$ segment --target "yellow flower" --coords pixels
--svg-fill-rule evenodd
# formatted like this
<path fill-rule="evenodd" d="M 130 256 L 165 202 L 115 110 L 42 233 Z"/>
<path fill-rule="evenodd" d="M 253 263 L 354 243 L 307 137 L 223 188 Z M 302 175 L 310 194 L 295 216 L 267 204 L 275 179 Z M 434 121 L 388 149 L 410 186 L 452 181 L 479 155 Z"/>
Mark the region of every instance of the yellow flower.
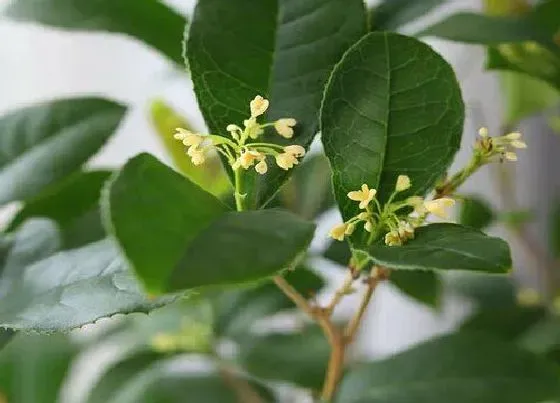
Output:
<path fill-rule="evenodd" d="M 407 190 L 411 187 L 411 183 L 410 178 L 406 175 L 399 175 L 397 179 L 395 190 L 398 192 L 401 192 Z"/>
<path fill-rule="evenodd" d="M 455 203 L 454 199 L 446 198 L 442 198 L 438 199 L 424 202 L 424 206 L 427 211 L 441 218 L 447 218 L 447 213 L 446 209 L 452 207 Z"/>
<path fill-rule="evenodd" d="M 241 132 L 242 134 L 242 129 L 238 126 L 234 124 L 229 124 L 226 128 L 226 129 L 235 140 L 238 140 L 240 135 Z"/>
<path fill-rule="evenodd" d="M 186 146 L 197 146 L 201 144 L 204 140 L 203 136 L 199 134 L 193 133 L 185 129 L 177 128 L 174 137 L 176 140 L 180 140 Z"/>
<path fill-rule="evenodd" d="M 389 246 L 398 246 L 402 245 L 402 241 L 397 232 L 391 231 L 385 235 L 385 244 Z"/>
<path fill-rule="evenodd" d="M 256 164 L 255 169 L 258 173 L 262 175 L 266 174 L 268 167 L 266 162 L 264 158 L 260 161 L 260 162 Z"/>
<path fill-rule="evenodd" d="M 504 154 L 504 158 L 509 161 L 513 161 L 513 162 L 518 160 L 517 154 L 514 152 L 505 152 Z"/>
<path fill-rule="evenodd" d="M 285 170 L 291 169 L 293 166 L 298 164 L 298 161 L 295 155 L 291 153 L 286 152 L 284 153 L 278 154 L 275 159 L 276 159 L 276 162 L 279 167 Z"/>
<path fill-rule="evenodd" d="M 488 128 L 484 127 L 481 127 L 478 131 L 479 136 L 485 138 L 489 136 L 489 132 Z"/>
<path fill-rule="evenodd" d="M 288 139 L 292 138 L 292 137 L 294 133 L 293 127 L 297 124 L 296 120 L 292 118 L 284 118 L 277 120 L 274 124 L 274 126 L 278 134 L 283 137 Z"/>
<path fill-rule="evenodd" d="M 504 136 L 507 140 L 517 140 L 521 139 L 522 134 L 519 132 L 512 132 Z"/>
<path fill-rule="evenodd" d="M 377 191 L 374 189 L 369 189 L 368 184 L 363 184 L 360 190 L 356 191 L 352 191 L 347 194 L 347 197 L 351 200 L 360 202 L 359 207 L 361 209 L 365 209 L 373 199 L 376 195 Z"/>
<path fill-rule="evenodd" d="M 348 223 L 345 232 L 346 235 L 351 235 L 355 230 L 356 225 L 353 223 Z"/>
<path fill-rule="evenodd" d="M 188 150 L 188 154 L 191 158 L 192 163 L 197 166 L 203 164 L 205 161 L 205 156 L 203 151 L 195 146 L 191 146 Z"/>
<path fill-rule="evenodd" d="M 402 240 L 413 239 L 414 237 L 415 231 L 412 225 L 409 223 L 405 221 L 400 221 L 399 223 L 398 230 L 398 234 L 401 239 Z"/>
<path fill-rule="evenodd" d="M 299 145 L 292 145 L 284 147 L 284 150 L 286 153 L 294 155 L 296 157 L 300 157 L 304 156 L 306 152 L 304 147 L 303 147 Z"/>
<path fill-rule="evenodd" d="M 245 130 L 248 136 L 253 139 L 257 139 L 264 131 L 260 124 L 257 123 L 256 118 L 253 117 L 253 118 L 245 120 L 244 121 Z"/>
<path fill-rule="evenodd" d="M 369 219 L 370 215 L 370 213 L 366 212 L 362 212 L 357 215 L 357 219 L 365 221 Z"/>
<path fill-rule="evenodd" d="M 264 159 L 264 155 L 257 151 L 251 150 L 244 150 L 235 162 L 232 167 L 233 169 L 237 169 L 240 167 L 247 169 L 254 164 L 256 160 L 260 160 Z"/>
<path fill-rule="evenodd" d="M 343 241 L 347 230 L 348 225 L 346 223 L 342 223 L 332 228 L 329 233 L 329 236 L 336 240 L 341 241 Z"/>
<path fill-rule="evenodd" d="M 255 118 L 265 113 L 269 106 L 269 101 L 261 96 L 257 95 L 250 103 L 251 117 Z"/>
<path fill-rule="evenodd" d="M 366 231 L 371 233 L 373 229 L 373 225 L 371 221 L 367 221 L 364 225 L 364 228 Z"/>

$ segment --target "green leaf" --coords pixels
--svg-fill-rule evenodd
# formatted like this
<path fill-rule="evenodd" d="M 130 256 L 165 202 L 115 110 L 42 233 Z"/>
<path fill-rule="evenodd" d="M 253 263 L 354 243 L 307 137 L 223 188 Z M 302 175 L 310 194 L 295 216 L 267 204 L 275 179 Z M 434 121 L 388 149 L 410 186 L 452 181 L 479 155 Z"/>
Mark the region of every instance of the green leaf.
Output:
<path fill-rule="evenodd" d="M 464 118 L 464 107 L 459 87 L 452 69 L 444 60 L 427 45 L 409 37 L 391 33 L 370 33 L 350 49 L 334 70 L 327 86 L 321 112 L 322 138 L 326 154 L 331 163 L 335 196 L 345 221 L 359 213 L 358 204 L 347 199 L 347 193 L 360 188 L 365 183 L 378 191 L 378 198 L 384 203 L 393 191 L 398 174 L 407 174 L 411 178 L 412 188 L 403 195 L 420 194 L 430 189 L 446 170 L 459 147 Z"/>
<path fill-rule="evenodd" d="M 496 217 L 494 211 L 487 201 L 475 196 L 469 196 L 461 199 L 461 208 L 459 217 L 459 221 L 462 225 L 481 230 L 489 226 L 493 222 Z"/>
<path fill-rule="evenodd" d="M 129 272 L 125 263 L 111 241 L 104 240 L 79 249 L 57 253 L 47 258 L 43 257 L 52 253 L 50 244 L 57 242 L 52 240 L 56 235 L 46 221 L 32 221 L 23 226 L 16 235 L 15 245 L 6 265 L 0 284 L 0 327 L 18 330 L 43 332 L 64 331 L 75 328 L 118 313 L 145 312 L 172 301 L 172 297 L 150 300 L 143 295 L 138 284 Z"/>
<path fill-rule="evenodd" d="M 105 238 L 105 233 L 101 224 L 101 220 L 98 209 L 98 204 L 102 187 L 110 175 L 111 171 L 90 171 L 88 172 L 78 172 L 51 186 L 35 197 L 28 200 L 14 218 L 8 227 L 8 231 L 12 231 L 28 219 L 40 217 L 49 218 L 57 223 L 62 232 L 63 244 L 66 249 L 80 246 Z"/>
<path fill-rule="evenodd" d="M 432 271 L 411 270 L 401 271 L 397 270 L 392 272 L 390 278 L 391 283 L 406 295 L 430 307 L 435 308 L 439 306 L 442 294 L 442 287 L 440 278 L 438 274 Z"/>
<path fill-rule="evenodd" d="M 432 11 L 436 8 L 446 3 L 446 0 L 425 0 L 421 1 L 399 0 L 383 0 L 379 5 L 373 8 L 370 12 L 370 19 L 373 30 L 388 31 L 395 31 L 402 26 L 422 17 Z"/>
<path fill-rule="evenodd" d="M 214 285 L 239 284 L 270 276 L 287 267 L 310 243 L 314 229 L 314 224 L 302 220 L 286 212 L 271 210 L 226 213 L 227 208 L 215 198 L 147 154 L 142 154 L 129 161 L 108 187 L 103 204 L 111 231 L 142 281 L 152 293 Z M 256 253 L 260 250 L 270 250 L 274 253 Z"/>
<path fill-rule="evenodd" d="M 352 252 L 350 246 L 348 242 L 342 242 L 334 240 L 329 245 L 323 254 L 324 257 L 346 268 L 352 257 Z"/>
<path fill-rule="evenodd" d="M 70 369 L 71 362 L 78 350 L 65 335 L 27 335 L 19 334 L 0 354 L 0 399 L 12 403 L 51 403 L 60 401 L 60 397 L 63 384 Z"/>
<path fill-rule="evenodd" d="M 334 206 L 334 198 L 332 192 L 331 177 L 331 173 L 328 161 L 324 155 L 320 154 L 315 154 L 306 158 L 302 164 L 294 173 L 292 177 L 282 188 L 277 197 L 279 205 L 306 219 L 313 219 L 330 208 Z"/>
<path fill-rule="evenodd" d="M 0 204 L 16 200 L 27 199 L 36 195 L 48 185 L 65 177 L 82 166 L 91 156 L 95 154 L 114 132 L 126 111 L 124 106 L 107 100 L 95 98 L 75 98 L 55 101 L 21 109 L 0 118 L 0 148 L 3 152 L 0 156 Z"/>
<path fill-rule="evenodd" d="M 156 362 L 162 359 L 162 354 L 149 351 L 142 351 L 129 355 L 115 363 L 104 372 L 99 380 L 93 387 L 88 395 L 86 403 L 104 403 L 111 402 L 112 397 L 118 394 L 121 387 L 133 379 L 139 374 Z"/>
<path fill-rule="evenodd" d="M 273 284 L 268 281 L 242 289 L 220 291 L 214 301 L 216 316 L 214 332 L 218 335 L 225 335 L 231 338 L 244 338 L 252 330 L 252 326 L 258 320 L 285 310 L 296 307 L 289 298 Z M 317 275 L 305 267 L 298 266 L 293 270 L 288 270 L 284 275 L 285 279 L 301 294 L 307 296 L 316 294 L 324 285 L 324 281 Z"/>
<path fill-rule="evenodd" d="M 184 403 L 188 395 L 188 403 L 237 403 L 244 401 L 234 385 L 240 385 L 244 388 L 249 387 L 255 392 L 262 403 L 271 403 L 275 401 L 270 391 L 261 385 L 237 374 L 228 372 L 222 376 L 212 373 L 189 373 L 172 371 L 157 363 L 121 387 L 111 400 L 106 403 Z"/>
<path fill-rule="evenodd" d="M 512 266 L 509 248 L 506 242 L 498 238 L 490 237 L 479 231 L 471 228 L 449 223 L 438 223 L 417 228 L 415 238 L 402 246 L 387 246 L 380 243 L 373 245 L 368 248 L 371 259 L 374 263 L 391 269 L 404 270 L 461 270 L 480 271 L 494 273 L 506 273 Z"/>
<path fill-rule="evenodd" d="M 239 360 L 241 365 L 251 374 L 261 379 L 277 380 L 286 381 L 302 387 L 319 390 L 323 382 L 330 354 L 330 348 L 323 333 L 317 326 L 307 327 L 298 333 L 281 333 L 250 337 L 243 341 L 240 347 L 240 353 Z"/>
<path fill-rule="evenodd" d="M 328 74 L 347 48 L 365 33 L 366 27 L 364 4 L 361 0 L 331 0 L 289 1 L 267 0 L 255 2 L 244 0 L 208 0 L 198 2 L 189 34 L 187 52 L 198 102 L 210 130 L 213 134 L 228 135 L 224 130 L 229 123 L 241 124 L 249 115 L 249 103 L 258 93 L 271 101 L 267 121 L 285 117 L 294 117 L 298 122 L 294 139 L 295 143 L 308 147 L 318 130 L 317 118 L 324 86 L 328 78 Z M 288 177 L 287 172 L 273 166 L 249 196 L 250 205 L 261 205 L 269 201 Z M 285 144 L 289 143 L 274 134 L 270 133 L 265 136 L 264 141 Z"/>
<path fill-rule="evenodd" d="M 555 398 L 558 393 L 559 382 L 556 366 L 534 355 L 487 335 L 464 333 L 429 341 L 386 360 L 367 364 L 350 372 L 343 380 L 336 403 L 441 403 L 478 403 L 482 402 L 503 403 L 533 403 Z"/>
<path fill-rule="evenodd" d="M 125 165 L 109 184 L 103 197 L 102 208 L 107 218 L 108 229 L 114 236 L 132 265 L 136 273 L 151 293 L 162 292 L 169 277 L 178 264 L 190 244 L 200 232 L 228 210 L 219 200 L 179 174 L 169 168 L 150 155 L 142 153 L 128 161 Z"/>
<path fill-rule="evenodd" d="M 449 40 L 474 44 L 495 45 L 504 43 L 508 43 L 528 41 L 547 41 L 549 38 L 534 25 L 528 18 L 522 17 L 487 15 L 465 12 L 454 14 L 416 34 L 418 37 L 429 36 L 433 36 Z"/>
<path fill-rule="evenodd" d="M 226 191 L 231 190 L 231 185 L 218 156 L 208 157 L 202 166 L 195 166 L 187 155 L 184 145 L 172 137 L 176 128 L 183 128 L 191 131 L 190 125 L 186 122 L 185 118 L 181 116 L 163 101 L 157 100 L 152 102 L 150 110 L 153 125 L 160 140 L 169 154 L 178 170 L 195 183 L 214 195 L 218 196 L 223 195 Z"/>
<path fill-rule="evenodd" d="M 514 340 L 543 318 L 545 315 L 545 310 L 541 307 L 532 307 L 515 306 L 511 307 L 488 307 L 481 309 L 461 324 L 461 330 L 478 331 L 488 332 L 507 340 Z"/>
<path fill-rule="evenodd" d="M 461 272 L 454 271 L 447 272 L 442 277 L 446 288 L 461 295 L 473 300 L 481 309 L 510 309 L 517 305 L 515 284 L 510 276 L 499 275 L 476 272 Z"/>
<path fill-rule="evenodd" d="M 500 74 L 502 93 L 505 105 L 505 117 L 504 123 L 510 126 L 515 126 L 522 120 L 526 118 L 545 111 L 560 103 L 560 92 L 549 84 L 541 80 L 533 78 L 525 74 L 504 71 Z"/>
<path fill-rule="evenodd" d="M 8 4 L 3 14 L 16 21 L 29 22 L 70 30 L 109 32 L 123 34 L 139 40 L 159 51 L 177 64 L 183 64 L 181 45 L 186 19 L 159 0 L 121 0 L 117 1 L 109 0 L 83 1 L 69 0 L 14 0 Z"/>

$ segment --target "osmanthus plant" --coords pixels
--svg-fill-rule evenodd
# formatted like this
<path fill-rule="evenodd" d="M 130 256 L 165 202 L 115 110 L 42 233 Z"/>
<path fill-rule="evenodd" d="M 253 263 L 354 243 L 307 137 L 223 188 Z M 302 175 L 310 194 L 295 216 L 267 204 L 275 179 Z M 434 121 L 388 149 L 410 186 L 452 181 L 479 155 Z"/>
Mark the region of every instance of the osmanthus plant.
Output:
<path fill-rule="evenodd" d="M 362 0 L 199 0 L 185 34 L 184 54 L 207 130 L 195 130 L 162 103 L 155 103 L 152 110 L 160 136 L 171 151 L 177 170 L 146 152 L 133 157 L 118 171 L 81 169 L 115 130 L 127 109 L 117 102 L 88 97 L 54 101 L 12 112 L 0 119 L 0 202 L 23 201 L 23 205 L 0 238 L 0 309 L 1 343 L 8 343 L 15 332 L 66 332 L 114 315 L 151 312 L 148 316 L 131 315 L 104 336 L 124 339 L 128 349 L 99 377 L 84 402 L 281 402 L 286 382 L 296 398 L 339 403 L 461 402 L 530 403 L 553 401 L 559 396 L 560 380 L 554 357 L 543 357 L 557 346 L 533 328 L 519 341 L 518 336 L 545 316 L 545 308 L 522 309 L 516 305 L 508 275 L 513 265 L 507 243 L 472 226 L 449 222 L 448 213 L 455 203 L 465 201 L 459 189 L 479 169 L 488 164 L 513 164 L 526 146 L 519 131 L 507 130 L 492 136 L 481 127 L 466 165 L 450 172 L 464 129 L 465 108 L 456 74 L 443 57 L 417 38 L 390 32 L 404 20 L 423 13 L 440 2 L 383 2 L 370 19 Z M 456 331 L 381 361 L 348 355 L 378 284 L 389 281 L 416 300 L 432 304 L 444 273 L 459 281 L 453 286 L 474 297 L 482 308 Z M 44 6 L 32 0 L 16 0 L 4 12 L 12 18 L 70 29 L 102 30 L 131 36 L 158 50 L 176 66 L 181 66 L 180 41 L 186 18 L 155 0 L 81 2 L 77 0 L 47 0 Z M 78 347 L 59 338 L 19 335 L 0 354 L 0 393 L 15 402 L 57 402 L 57 389 Z M 314 237 L 330 238 L 346 276 L 325 299 L 315 297 L 324 287 L 310 245 Z M 503 42 L 549 39 L 530 17 L 497 25 Z M 170 371 L 168 357 L 183 354 L 204 358 L 212 367 L 193 371 Z M 317 233 L 314 219 L 333 206 L 342 218 L 328 233 Z M 346 321 L 335 319 L 335 309 L 351 293 L 359 293 L 359 301 Z M 278 333 L 268 320 L 277 314 L 293 313 L 294 326 Z M 25 376 L 14 370 L 27 353 L 37 365 L 25 367 Z M 435 25 L 424 34 L 449 33 L 449 26 Z M 310 148 L 315 139 L 322 147 Z"/>

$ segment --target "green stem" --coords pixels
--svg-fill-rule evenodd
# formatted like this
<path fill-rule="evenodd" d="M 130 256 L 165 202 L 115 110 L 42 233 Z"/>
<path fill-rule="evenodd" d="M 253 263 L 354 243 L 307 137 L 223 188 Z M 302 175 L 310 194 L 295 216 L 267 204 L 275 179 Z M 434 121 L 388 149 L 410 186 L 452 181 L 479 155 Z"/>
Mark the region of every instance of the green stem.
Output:
<path fill-rule="evenodd" d="M 479 155 L 475 154 L 467 166 L 458 172 L 437 191 L 436 198 L 440 198 L 449 195 L 453 194 L 461 185 L 481 167 L 484 165 L 484 161 Z"/>
<path fill-rule="evenodd" d="M 243 189 L 244 185 L 242 168 L 239 168 L 234 171 L 235 187 L 235 197 L 236 207 L 237 211 L 241 211 L 246 210 L 246 204 L 245 206 L 246 196 L 247 196 Z"/>

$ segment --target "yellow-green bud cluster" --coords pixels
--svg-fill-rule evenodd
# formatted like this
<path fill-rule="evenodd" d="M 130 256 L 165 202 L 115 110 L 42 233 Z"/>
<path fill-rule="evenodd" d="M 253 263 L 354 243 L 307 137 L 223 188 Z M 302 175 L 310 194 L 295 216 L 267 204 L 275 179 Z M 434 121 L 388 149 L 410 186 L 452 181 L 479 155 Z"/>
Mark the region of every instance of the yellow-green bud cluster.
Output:
<path fill-rule="evenodd" d="M 249 103 L 250 117 L 243 122 L 243 128 L 234 124 L 227 125 L 226 130 L 231 138 L 208 134 L 194 133 L 182 128 L 177 128 L 174 138 L 184 144 L 187 148 L 187 153 L 194 165 L 204 164 L 208 152 L 214 150 L 225 156 L 227 160 L 234 170 L 255 167 L 255 171 L 262 175 L 268 171 L 267 156 L 272 157 L 280 168 L 287 170 L 292 168 L 299 163 L 298 159 L 305 155 L 305 148 L 299 145 L 282 146 L 274 143 L 261 143 L 255 142 L 264 132 L 265 127 L 274 127 L 278 135 L 287 139 L 292 138 L 297 121 L 292 118 L 284 118 L 268 123 L 259 123 L 258 118 L 266 112 L 269 106 L 269 101 L 261 96 L 257 96 Z"/>
<path fill-rule="evenodd" d="M 410 177 L 401 174 L 397 179 L 393 193 L 383 208 L 376 198 L 377 189 L 370 189 L 367 184 L 363 184 L 359 190 L 349 192 L 347 196 L 350 200 L 359 202 L 359 208 L 363 211 L 343 223 L 332 228 L 329 234 L 332 238 L 341 241 L 347 236 L 351 235 L 359 224 L 363 224 L 364 230 L 374 235 L 382 236 L 385 232 L 384 241 L 387 246 L 399 246 L 414 238 L 416 228 L 422 224 L 429 213 L 442 217 L 446 217 L 446 209 L 453 205 L 454 201 L 449 198 L 442 198 L 434 200 L 426 200 L 418 196 L 412 196 L 403 201 L 393 202 L 397 194 L 407 190 L 411 187 Z M 406 216 L 411 207 L 414 211 Z M 407 213 L 398 213 L 406 210 Z"/>
<path fill-rule="evenodd" d="M 518 158 L 515 149 L 523 149 L 527 148 L 527 144 L 522 139 L 522 134 L 518 132 L 512 132 L 502 136 L 490 137 L 487 127 L 481 127 L 478 132 L 480 137 L 477 141 L 475 147 L 475 152 L 479 157 L 483 163 L 509 161 L 517 161 Z"/>

